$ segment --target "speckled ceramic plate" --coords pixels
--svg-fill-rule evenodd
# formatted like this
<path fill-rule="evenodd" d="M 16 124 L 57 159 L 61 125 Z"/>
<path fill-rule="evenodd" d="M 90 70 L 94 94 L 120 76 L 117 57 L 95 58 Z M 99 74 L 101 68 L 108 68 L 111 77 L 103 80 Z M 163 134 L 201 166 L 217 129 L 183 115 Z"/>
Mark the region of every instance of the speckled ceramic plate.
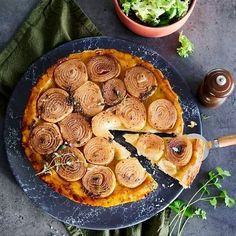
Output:
<path fill-rule="evenodd" d="M 184 113 L 184 120 L 186 125 L 192 120 L 196 122 L 197 126 L 192 129 L 185 127 L 185 133 L 195 132 L 201 134 L 201 122 L 198 108 L 186 85 L 175 69 L 168 64 L 157 52 L 135 44 L 119 39 L 107 37 L 94 37 L 71 41 L 56 48 L 43 56 L 31 65 L 18 84 L 9 102 L 5 123 L 5 143 L 8 159 L 13 173 L 22 188 L 33 202 L 54 217 L 66 223 L 89 229 L 110 229 L 121 228 L 133 225 L 146 220 L 162 210 L 180 194 L 183 189 L 177 182 L 160 171 L 155 171 L 154 178 L 159 182 L 159 187 L 144 199 L 139 201 L 108 208 L 90 206 L 76 203 L 62 196 L 53 190 L 38 178 L 25 155 L 21 143 L 21 124 L 23 112 L 32 88 L 43 73 L 60 58 L 65 57 L 71 53 L 77 53 L 85 50 L 101 48 L 114 48 L 121 51 L 128 52 L 143 59 L 148 61 L 161 70 L 169 80 L 174 90 L 179 96 Z"/>

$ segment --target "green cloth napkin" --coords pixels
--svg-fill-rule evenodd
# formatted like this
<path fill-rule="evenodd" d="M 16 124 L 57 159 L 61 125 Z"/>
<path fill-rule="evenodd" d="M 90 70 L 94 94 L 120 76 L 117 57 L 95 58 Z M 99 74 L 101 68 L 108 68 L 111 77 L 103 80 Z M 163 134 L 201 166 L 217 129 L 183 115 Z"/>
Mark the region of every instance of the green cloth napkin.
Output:
<path fill-rule="evenodd" d="M 86 16 L 75 2 L 70 0 L 44 0 L 36 7 L 28 18 L 23 24 L 6 48 L 1 52 L 0 57 L 0 107 L 2 107 L 11 93 L 15 85 L 33 61 L 53 48 L 65 42 L 75 39 L 91 36 L 97 36 L 101 34 L 87 16 Z"/>
<path fill-rule="evenodd" d="M 40 2 L 38 6 L 33 11 L 7 46 L 0 54 L 0 109 L 3 111 L 9 97 L 17 82 L 33 61 L 56 46 L 68 41 L 84 37 L 101 35 L 89 18 L 85 15 L 77 4 L 72 0 L 45 0 Z M 99 231 L 79 229 L 73 226 L 65 225 L 68 231 L 71 236 L 134 236 L 157 236 L 167 236 L 169 229 L 169 211 L 165 210 L 160 214 L 145 222 L 129 228 L 119 230 L 103 231 Z"/>

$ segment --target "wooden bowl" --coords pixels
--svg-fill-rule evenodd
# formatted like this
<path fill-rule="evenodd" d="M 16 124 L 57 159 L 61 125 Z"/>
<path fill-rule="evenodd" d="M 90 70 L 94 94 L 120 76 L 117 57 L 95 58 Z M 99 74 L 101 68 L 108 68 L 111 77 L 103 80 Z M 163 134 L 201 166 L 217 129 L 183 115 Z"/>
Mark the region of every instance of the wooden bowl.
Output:
<path fill-rule="evenodd" d="M 146 26 L 138 23 L 133 20 L 126 15 L 125 14 L 122 10 L 119 4 L 119 0 L 113 0 L 113 3 L 117 14 L 122 23 L 129 29 L 135 33 L 142 36 L 147 37 L 161 37 L 169 35 L 181 28 L 186 22 L 190 16 L 196 4 L 197 0 L 192 0 L 191 6 L 190 7 L 186 15 L 176 22 L 166 26 L 154 27 Z"/>

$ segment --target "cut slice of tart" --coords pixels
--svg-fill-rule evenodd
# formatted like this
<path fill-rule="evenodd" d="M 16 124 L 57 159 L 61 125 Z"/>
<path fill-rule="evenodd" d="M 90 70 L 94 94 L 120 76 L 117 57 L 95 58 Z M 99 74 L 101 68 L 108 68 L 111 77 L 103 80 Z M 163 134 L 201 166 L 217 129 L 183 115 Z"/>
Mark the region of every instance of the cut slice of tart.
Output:
<path fill-rule="evenodd" d="M 195 139 L 189 138 L 185 135 L 173 138 L 162 138 L 156 135 L 152 134 L 124 134 L 125 141 L 129 143 L 137 149 L 137 153 L 147 158 L 161 170 L 172 177 L 178 180 L 181 185 L 185 188 L 189 188 L 199 171 L 203 160 L 204 148 L 204 142 L 200 139 Z"/>

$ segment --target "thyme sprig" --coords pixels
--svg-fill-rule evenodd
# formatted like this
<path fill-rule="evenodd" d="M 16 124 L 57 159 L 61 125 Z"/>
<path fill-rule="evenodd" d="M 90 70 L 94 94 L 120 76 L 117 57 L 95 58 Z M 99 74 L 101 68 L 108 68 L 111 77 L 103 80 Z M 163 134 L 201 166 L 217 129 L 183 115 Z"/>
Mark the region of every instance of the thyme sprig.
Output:
<path fill-rule="evenodd" d="M 52 174 L 52 170 L 55 169 L 57 171 L 58 171 L 60 166 L 71 166 L 75 163 L 85 163 L 79 160 L 75 160 L 75 157 L 73 153 L 70 153 L 70 156 L 74 157 L 73 159 L 65 161 L 67 162 L 63 164 L 61 160 L 69 153 L 60 154 L 56 152 L 53 154 L 53 158 L 50 162 L 46 162 L 44 163 L 42 171 L 41 171 L 36 174 L 36 176 L 46 174 Z"/>

